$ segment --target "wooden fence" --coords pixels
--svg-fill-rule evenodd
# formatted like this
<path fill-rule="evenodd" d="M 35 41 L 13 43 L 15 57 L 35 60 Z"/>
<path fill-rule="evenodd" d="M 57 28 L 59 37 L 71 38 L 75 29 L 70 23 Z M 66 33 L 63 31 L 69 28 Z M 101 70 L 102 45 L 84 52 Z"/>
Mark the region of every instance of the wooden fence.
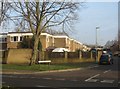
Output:
<path fill-rule="evenodd" d="M 92 52 L 81 52 L 83 51 L 77 52 L 48 52 L 44 51 L 46 52 L 42 53 L 44 55 L 40 55 L 43 56 L 40 58 L 45 59 L 59 58 L 66 58 L 70 59 L 74 58 L 72 59 L 76 58 L 83 59 L 81 58 L 87 59 L 92 58 L 90 59 L 95 59 L 96 55 L 96 53 Z M 45 58 L 42 58 L 43 57 Z"/>

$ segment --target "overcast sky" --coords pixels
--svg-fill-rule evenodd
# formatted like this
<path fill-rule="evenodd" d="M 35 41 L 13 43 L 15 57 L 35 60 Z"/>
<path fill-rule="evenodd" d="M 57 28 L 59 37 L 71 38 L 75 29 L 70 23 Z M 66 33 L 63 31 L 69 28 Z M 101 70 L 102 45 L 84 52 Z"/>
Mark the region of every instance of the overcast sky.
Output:
<path fill-rule="evenodd" d="M 79 18 L 77 22 L 76 22 L 74 26 L 75 32 L 76 33 L 72 33 L 71 36 L 77 40 L 78 40 L 83 43 L 90 44 L 95 44 L 96 40 L 96 26 L 98 26 L 101 28 L 98 31 L 98 44 L 103 45 L 109 40 L 113 40 L 117 38 L 118 28 L 118 2 L 86 2 L 88 3 L 84 3 L 84 8 L 82 8 L 79 12 Z"/>
<path fill-rule="evenodd" d="M 99 26 L 100 28 L 98 32 L 98 44 L 101 45 L 105 45 L 105 43 L 109 40 L 115 40 L 117 38 L 118 28 L 118 2 L 115 0 L 87 0 L 85 1 L 90 1 L 83 4 L 85 5 L 80 9 L 78 13 L 79 17 L 79 18 L 73 25 L 73 27 L 74 31 L 70 33 L 71 38 L 73 38 L 83 43 L 88 44 L 95 44 L 96 42 L 96 27 Z M 11 31 L 14 29 L 6 27 L 6 30 L 3 30 L 6 32 Z M 115 1 L 117 2 L 112 2 Z"/>

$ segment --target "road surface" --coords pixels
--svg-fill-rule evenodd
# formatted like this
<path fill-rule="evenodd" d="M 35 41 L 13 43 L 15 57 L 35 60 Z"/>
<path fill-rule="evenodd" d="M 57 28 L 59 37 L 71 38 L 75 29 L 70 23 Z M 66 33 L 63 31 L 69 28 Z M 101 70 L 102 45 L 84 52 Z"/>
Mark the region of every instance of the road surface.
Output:
<path fill-rule="evenodd" d="M 79 70 L 69 71 L 59 72 L 41 73 L 27 74 L 3 74 L 2 77 L 2 84 L 6 86 L 23 87 L 51 87 L 55 88 L 60 87 L 69 87 L 67 88 L 74 87 L 119 87 L 120 83 L 119 76 L 120 70 L 118 65 L 120 65 L 120 58 L 116 57 L 114 59 L 114 64 L 112 65 L 101 65 L 95 64 Z"/>

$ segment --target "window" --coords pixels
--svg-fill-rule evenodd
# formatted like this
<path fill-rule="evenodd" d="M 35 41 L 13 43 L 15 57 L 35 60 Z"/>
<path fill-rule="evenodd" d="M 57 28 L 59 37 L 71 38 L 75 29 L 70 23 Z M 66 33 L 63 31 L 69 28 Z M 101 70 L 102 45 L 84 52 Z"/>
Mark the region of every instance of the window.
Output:
<path fill-rule="evenodd" d="M 18 40 L 18 36 L 15 36 L 11 37 L 11 42 L 17 42 Z"/>
<path fill-rule="evenodd" d="M 23 37 L 21 35 L 20 40 L 21 41 L 23 41 Z"/>
<path fill-rule="evenodd" d="M 13 42 L 14 41 L 14 37 L 11 37 L 11 42 Z"/>
<path fill-rule="evenodd" d="M 47 37 L 47 42 L 49 42 L 49 37 Z"/>
<path fill-rule="evenodd" d="M 7 38 L 5 38 L 5 42 L 7 42 Z"/>
<path fill-rule="evenodd" d="M 0 38 L 0 43 L 4 43 L 7 42 L 7 38 Z"/>
<path fill-rule="evenodd" d="M 0 38 L 0 44 L 2 42 L 2 38 Z"/>

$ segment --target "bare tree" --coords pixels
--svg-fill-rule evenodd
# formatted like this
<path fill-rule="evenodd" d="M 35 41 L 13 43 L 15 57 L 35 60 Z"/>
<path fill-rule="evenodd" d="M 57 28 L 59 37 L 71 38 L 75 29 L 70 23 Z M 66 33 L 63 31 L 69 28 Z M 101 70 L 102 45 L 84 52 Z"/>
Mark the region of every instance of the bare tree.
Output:
<path fill-rule="evenodd" d="M 40 3 L 39 0 L 32 2 L 18 2 L 20 1 L 12 3 L 11 6 L 14 10 L 16 12 L 17 12 L 15 17 L 21 19 L 20 21 L 25 20 L 29 27 L 31 32 L 32 32 L 34 37 L 34 42 L 33 53 L 30 63 L 31 66 L 34 62 L 35 63 L 37 56 L 38 45 L 39 43 L 41 33 L 49 27 L 60 25 L 63 23 L 67 22 L 68 24 L 71 20 L 72 21 L 76 19 L 76 15 L 75 14 L 78 8 L 80 3 L 72 2 L 48 2 L 45 0 L 40 0 Z"/>
<path fill-rule="evenodd" d="M 6 0 L 1 0 L 0 3 L 0 27 L 2 23 L 7 21 L 9 19 L 9 15 L 8 12 L 10 9 L 10 3 Z"/>

